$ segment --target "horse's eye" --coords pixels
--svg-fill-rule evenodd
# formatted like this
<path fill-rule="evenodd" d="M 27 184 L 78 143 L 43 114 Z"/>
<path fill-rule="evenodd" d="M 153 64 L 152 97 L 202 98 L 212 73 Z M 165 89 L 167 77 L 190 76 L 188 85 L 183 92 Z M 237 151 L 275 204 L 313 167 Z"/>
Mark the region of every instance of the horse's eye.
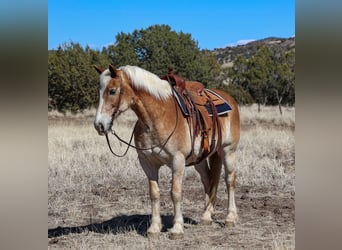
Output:
<path fill-rule="evenodd" d="M 117 89 L 110 89 L 109 91 L 109 95 L 113 96 L 114 94 L 115 96 L 116 90 Z"/>

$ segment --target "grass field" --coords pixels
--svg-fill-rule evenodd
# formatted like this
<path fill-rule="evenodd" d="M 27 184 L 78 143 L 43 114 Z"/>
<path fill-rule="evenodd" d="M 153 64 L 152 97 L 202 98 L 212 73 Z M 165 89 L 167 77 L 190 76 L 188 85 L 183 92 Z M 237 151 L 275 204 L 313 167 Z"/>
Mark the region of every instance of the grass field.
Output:
<path fill-rule="evenodd" d="M 112 157 L 104 137 L 98 136 L 93 126 L 94 110 L 75 115 L 68 114 L 64 115 L 54 112 L 48 114 L 48 238 L 49 249 L 204 249 L 295 249 L 295 206 L 295 142 L 294 138 L 295 122 L 295 108 L 284 108 L 282 117 L 276 107 L 263 107 L 259 114 L 255 105 L 250 107 L 240 107 L 241 121 L 241 139 L 236 157 L 237 175 L 236 201 L 240 220 L 236 227 L 227 229 L 223 224 L 225 218 L 227 197 L 222 174 L 213 224 L 208 226 L 198 224 L 204 206 L 204 191 L 198 174 L 191 166 L 186 169 L 183 188 L 183 214 L 185 219 L 184 240 L 170 240 L 167 231 L 172 225 L 172 203 L 170 195 L 170 170 L 166 167 L 162 167 L 160 173 L 161 209 L 163 229 L 159 240 L 150 241 L 146 237 L 146 231 L 149 225 L 151 209 L 149 197 L 147 180 L 138 162 L 136 151 L 131 148 L 125 158 Z M 128 113 L 121 117 L 115 125 L 118 134 L 128 140 L 136 118 L 134 114 Z M 112 144 L 115 151 L 123 152 L 126 147 L 112 138 Z"/>

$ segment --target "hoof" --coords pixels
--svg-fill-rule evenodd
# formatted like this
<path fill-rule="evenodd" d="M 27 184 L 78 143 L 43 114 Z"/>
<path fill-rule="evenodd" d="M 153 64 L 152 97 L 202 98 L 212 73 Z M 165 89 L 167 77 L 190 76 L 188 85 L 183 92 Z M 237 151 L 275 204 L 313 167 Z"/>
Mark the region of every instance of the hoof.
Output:
<path fill-rule="evenodd" d="M 159 232 L 148 232 L 147 235 L 148 239 L 151 240 L 159 240 L 160 234 Z"/>
<path fill-rule="evenodd" d="M 227 228 L 235 227 L 236 223 L 232 221 L 227 221 L 226 220 L 225 225 Z"/>
<path fill-rule="evenodd" d="M 171 240 L 176 240 L 183 239 L 184 238 L 184 234 L 182 233 L 170 233 L 170 236 L 169 236 Z"/>
<path fill-rule="evenodd" d="M 211 225 L 213 221 L 211 220 L 205 220 L 201 219 L 200 221 L 200 225 Z"/>

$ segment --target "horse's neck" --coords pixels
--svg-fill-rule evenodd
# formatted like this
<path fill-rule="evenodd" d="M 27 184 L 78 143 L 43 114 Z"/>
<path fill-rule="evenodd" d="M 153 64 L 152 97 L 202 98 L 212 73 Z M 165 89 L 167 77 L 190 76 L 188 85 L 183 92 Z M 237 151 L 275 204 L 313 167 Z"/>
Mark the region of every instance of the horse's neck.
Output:
<path fill-rule="evenodd" d="M 172 99 L 162 101 L 144 92 L 142 93 L 137 93 L 136 95 L 136 99 L 135 103 L 132 108 L 133 110 L 136 114 L 141 122 L 146 125 L 149 129 L 152 129 L 158 126 L 158 124 L 165 122 L 164 116 L 168 114 L 164 113 L 167 111 L 169 106 L 173 104 Z M 174 110 L 174 106 L 173 105 L 169 111 Z"/>

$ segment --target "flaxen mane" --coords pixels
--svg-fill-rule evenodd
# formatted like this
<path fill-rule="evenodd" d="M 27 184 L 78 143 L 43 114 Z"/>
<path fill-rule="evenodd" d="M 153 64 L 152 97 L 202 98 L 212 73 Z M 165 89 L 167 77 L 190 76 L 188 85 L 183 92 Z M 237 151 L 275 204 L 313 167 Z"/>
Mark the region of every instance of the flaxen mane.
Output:
<path fill-rule="evenodd" d="M 168 98 L 172 95 L 171 88 L 168 82 L 164 80 L 162 80 L 156 75 L 143 69 L 136 66 L 132 66 L 128 65 L 127 66 L 123 66 L 118 69 L 122 70 L 128 75 L 132 82 L 133 86 L 137 89 L 143 89 L 155 97 L 161 100 L 164 100 Z"/>

